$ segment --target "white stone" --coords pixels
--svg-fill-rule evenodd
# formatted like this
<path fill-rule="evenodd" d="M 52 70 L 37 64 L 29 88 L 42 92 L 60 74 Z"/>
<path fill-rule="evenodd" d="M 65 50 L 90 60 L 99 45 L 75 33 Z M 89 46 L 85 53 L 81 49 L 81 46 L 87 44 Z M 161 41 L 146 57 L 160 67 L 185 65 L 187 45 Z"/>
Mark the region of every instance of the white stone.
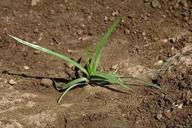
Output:
<path fill-rule="evenodd" d="M 36 4 L 40 2 L 40 0 L 31 0 L 31 6 L 33 6 L 38 5 Z"/>
<path fill-rule="evenodd" d="M 9 79 L 9 84 L 14 85 L 18 83 L 12 79 L 10 81 Z"/>
<path fill-rule="evenodd" d="M 29 70 L 29 67 L 25 65 L 24 68 L 25 70 Z"/>

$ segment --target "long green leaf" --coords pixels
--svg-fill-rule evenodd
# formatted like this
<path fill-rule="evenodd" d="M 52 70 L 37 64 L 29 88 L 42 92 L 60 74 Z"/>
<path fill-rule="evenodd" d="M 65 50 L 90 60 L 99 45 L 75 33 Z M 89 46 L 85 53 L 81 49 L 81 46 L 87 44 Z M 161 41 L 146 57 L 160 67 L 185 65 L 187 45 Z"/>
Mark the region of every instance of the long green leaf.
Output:
<path fill-rule="evenodd" d="M 99 72 L 97 71 L 92 74 L 93 79 L 94 77 L 98 77 L 106 79 L 113 79 L 113 83 L 117 82 L 115 81 L 119 79 L 117 75 L 111 73 Z"/>
<path fill-rule="evenodd" d="M 75 84 L 66 89 L 64 93 L 61 95 L 57 102 L 59 104 L 68 91 L 69 91 L 75 87 L 83 84 L 84 83 L 77 83 L 79 84 Z"/>
<path fill-rule="evenodd" d="M 82 77 L 71 81 L 66 84 L 61 84 L 62 89 L 64 90 L 71 86 L 72 85 L 82 82 L 84 82 L 88 81 L 88 79 L 84 77 Z"/>
<path fill-rule="evenodd" d="M 91 74 L 96 71 L 100 61 L 101 55 L 102 50 L 104 46 L 108 40 L 108 39 L 112 33 L 115 29 L 118 24 L 119 24 L 121 20 L 120 16 L 115 22 L 113 22 L 112 26 L 110 28 L 109 27 L 107 31 L 103 36 L 99 42 L 96 47 L 96 49 L 90 64 L 90 70 L 92 70 L 88 72 Z"/>
<path fill-rule="evenodd" d="M 75 80 L 71 81 L 68 83 L 62 86 L 62 89 L 66 89 L 60 97 L 58 101 L 59 104 L 60 102 L 66 93 L 73 88 L 79 85 L 86 84 L 81 82 L 88 82 L 88 79 L 83 77 L 81 78 L 79 78 Z"/>
<path fill-rule="evenodd" d="M 99 77 L 93 77 L 95 78 L 91 78 L 90 81 L 95 84 L 99 85 L 103 85 L 111 83 L 107 80 L 107 79 Z"/>
<path fill-rule="evenodd" d="M 103 78 L 110 83 L 117 84 L 118 84 L 132 91 L 132 90 L 129 86 L 129 85 L 123 82 L 117 75 L 108 73 L 100 72 L 95 71 L 97 72 L 93 73 L 93 76 L 99 77 Z"/>
<path fill-rule="evenodd" d="M 78 68 L 87 75 L 88 75 L 88 73 L 86 69 L 85 69 L 79 64 L 73 60 L 66 56 L 62 54 L 60 54 L 51 50 L 48 49 L 40 46 L 38 45 L 33 44 L 26 41 L 22 40 L 18 38 L 8 34 L 10 37 L 14 39 L 18 42 L 22 44 L 26 45 L 30 47 L 46 53 L 52 55 L 53 55 L 64 60 L 72 65 L 76 66 Z"/>
<path fill-rule="evenodd" d="M 88 64 L 91 58 L 91 51 L 90 53 L 89 48 L 91 48 L 91 46 L 88 46 L 84 48 L 83 51 L 83 56 L 86 64 Z"/>
<path fill-rule="evenodd" d="M 124 78 L 129 79 L 127 78 L 137 80 L 142 82 L 142 84 L 143 82 L 145 86 L 154 87 L 155 88 L 163 91 L 163 90 L 159 85 L 151 83 L 136 77 L 130 76 L 126 77 L 121 77 L 119 78 L 126 79 Z"/>

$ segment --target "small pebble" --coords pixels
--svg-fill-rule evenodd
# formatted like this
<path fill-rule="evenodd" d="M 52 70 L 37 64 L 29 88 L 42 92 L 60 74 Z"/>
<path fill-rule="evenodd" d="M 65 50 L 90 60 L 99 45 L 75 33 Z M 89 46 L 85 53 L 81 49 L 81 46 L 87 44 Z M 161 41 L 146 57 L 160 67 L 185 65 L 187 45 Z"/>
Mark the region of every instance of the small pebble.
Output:
<path fill-rule="evenodd" d="M 29 70 L 29 67 L 25 65 L 24 68 L 25 70 Z"/>
<path fill-rule="evenodd" d="M 164 61 L 162 60 L 160 60 L 154 63 L 155 68 L 156 67 L 159 67 L 163 65 Z"/>
<path fill-rule="evenodd" d="M 173 38 L 169 38 L 169 41 L 173 43 L 175 43 L 179 40 L 178 39 L 177 37 L 171 37 Z"/>
<path fill-rule="evenodd" d="M 39 31 L 37 27 L 35 30 L 34 28 L 34 33 L 39 33 L 37 32 Z"/>
<path fill-rule="evenodd" d="M 16 81 L 15 82 L 12 78 L 11 81 L 10 79 L 8 83 L 11 85 L 13 85 L 17 84 Z"/>
<path fill-rule="evenodd" d="M 89 40 L 93 37 L 86 35 L 84 35 L 80 37 L 79 36 L 78 40 L 85 41 Z"/>
<path fill-rule="evenodd" d="M 36 54 L 36 55 L 41 53 L 39 52 L 41 51 L 36 50 L 35 52 L 34 50 L 34 54 Z"/>
<path fill-rule="evenodd" d="M 104 18 L 104 21 L 107 21 L 108 19 L 108 17 L 106 15 Z"/>
<path fill-rule="evenodd" d="M 142 32 L 142 36 L 146 36 L 146 32 Z"/>
<path fill-rule="evenodd" d="M 182 54 L 184 55 L 192 53 L 192 45 L 188 45 L 183 48 L 182 49 Z"/>
<path fill-rule="evenodd" d="M 183 103 L 182 103 L 178 105 L 178 109 L 182 109 L 183 107 Z"/>
<path fill-rule="evenodd" d="M 89 22 L 92 18 L 92 16 L 89 16 L 87 18 Z"/>
<path fill-rule="evenodd" d="M 33 6 L 38 5 L 36 4 L 40 2 L 40 0 L 31 0 L 31 6 Z"/>
<path fill-rule="evenodd" d="M 175 47 L 172 47 L 171 50 L 171 54 L 174 55 L 179 52 Z"/>
<path fill-rule="evenodd" d="M 156 7 L 160 8 L 161 6 L 160 2 L 157 0 L 153 0 L 151 4 L 151 6 L 154 8 L 158 8 Z"/>
<path fill-rule="evenodd" d="M 73 104 L 68 104 L 64 103 L 66 104 L 61 104 L 61 106 L 66 108 L 70 108 Z"/>
<path fill-rule="evenodd" d="M 165 43 L 167 43 L 169 40 L 165 38 L 164 39 L 160 39 L 160 42 Z"/>
<path fill-rule="evenodd" d="M 79 51 L 75 50 L 68 49 L 67 52 L 70 53 L 79 53 L 77 52 Z"/>
<path fill-rule="evenodd" d="M 45 78 L 41 79 L 41 83 L 40 81 L 41 85 L 48 87 L 51 87 L 53 85 L 53 81 L 50 79 Z"/>
<path fill-rule="evenodd" d="M 124 33 L 127 35 L 130 34 L 130 30 L 129 29 L 125 29 Z"/>
<path fill-rule="evenodd" d="M 114 11 L 112 14 L 112 16 L 118 16 L 119 14 L 119 12 L 118 11 Z"/>
<path fill-rule="evenodd" d="M 118 64 L 116 64 L 111 67 L 112 70 L 116 70 L 118 68 Z"/>
<path fill-rule="evenodd" d="M 169 120 L 171 118 L 171 114 L 170 110 L 168 110 L 163 113 L 165 117 L 167 117 Z"/>
<path fill-rule="evenodd" d="M 162 113 L 157 113 L 156 118 L 156 119 L 160 120 L 162 117 L 163 116 Z"/>
<path fill-rule="evenodd" d="M 165 101 L 161 99 L 159 102 L 159 105 L 162 109 L 165 105 Z"/>
<path fill-rule="evenodd" d="M 53 16 L 55 13 L 55 11 L 51 9 L 50 12 Z"/>

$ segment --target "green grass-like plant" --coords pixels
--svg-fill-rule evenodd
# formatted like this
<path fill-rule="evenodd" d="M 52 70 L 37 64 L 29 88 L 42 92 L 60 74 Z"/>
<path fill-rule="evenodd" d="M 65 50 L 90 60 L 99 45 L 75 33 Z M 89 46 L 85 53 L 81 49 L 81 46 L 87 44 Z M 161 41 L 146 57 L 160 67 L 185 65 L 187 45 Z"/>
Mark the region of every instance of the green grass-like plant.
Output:
<path fill-rule="evenodd" d="M 71 82 L 61 84 L 63 92 L 59 99 L 58 98 L 58 103 L 60 103 L 64 95 L 69 91 L 77 86 L 79 86 L 83 84 L 90 84 L 88 83 L 101 85 L 106 84 L 114 84 L 119 85 L 128 89 L 131 90 L 130 86 L 120 78 L 117 74 L 113 73 L 107 73 L 98 71 L 98 67 L 100 62 L 101 54 L 104 46 L 107 42 L 110 36 L 117 26 L 121 21 L 121 18 L 117 18 L 113 23 L 108 29 L 101 39 L 97 45 L 94 53 L 92 58 L 84 65 L 86 66 L 81 66 L 80 64 L 66 56 L 53 51 L 43 47 L 28 42 L 20 39 L 14 36 L 8 34 L 10 37 L 14 39 L 18 42 L 22 44 L 26 45 L 30 47 L 57 57 L 64 60 L 77 68 L 81 71 L 83 75 L 80 76 L 74 80 L 69 81 Z M 160 89 L 159 85 L 144 82 L 145 85 L 153 87 Z"/>

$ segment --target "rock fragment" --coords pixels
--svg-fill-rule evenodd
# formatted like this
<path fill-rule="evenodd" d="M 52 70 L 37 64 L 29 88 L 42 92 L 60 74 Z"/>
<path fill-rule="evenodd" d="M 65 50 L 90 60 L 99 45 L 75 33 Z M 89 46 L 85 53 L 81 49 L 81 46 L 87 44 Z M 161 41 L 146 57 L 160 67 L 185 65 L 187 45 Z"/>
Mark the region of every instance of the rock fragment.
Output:
<path fill-rule="evenodd" d="M 192 52 L 192 44 L 190 45 L 186 45 L 188 46 L 183 47 L 181 53 L 184 55 L 191 54 Z"/>
<path fill-rule="evenodd" d="M 163 114 L 166 118 L 170 119 L 171 117 L 171 112 L 172 111 L 168 110 L 163 113 Z"/>
<path fill-rule="evenodd" d="M 160 2 L 158 0 L 154 0 L 151 2 L 151 6 L 154 8 L 160 8 L 161 6 Z"/>
<path fill-rule="evenodd" d="M 18 83 L 12 79 L 10 79 L 8 83 L 11 85 L 14 85 Z"/>
<path fill-rule="evenodd" d="M 48 87 L 51 87 L 53 85 L 53 81 L 50 79 L 45 78 L 41 79 L 41 83 L 40 81 L 41 85 Z"/>
<path fill-rule="evenodd" d="M 29 66 L 25 65 L 24 68 L 25 70 L 29 70 Z"/>
<path fill-rule="evenodd" d="M 158 114 L 157 112 L 156 119 L 160 120 L 162 117 L 163 116 L 161 112 L 159 112 Z"/>
<path fill-rule="evenodd" d="M 36 6 L 37 4 L 38 2 L 39 4 L 40 0 L 31 0 L 31 6 Z"/>

